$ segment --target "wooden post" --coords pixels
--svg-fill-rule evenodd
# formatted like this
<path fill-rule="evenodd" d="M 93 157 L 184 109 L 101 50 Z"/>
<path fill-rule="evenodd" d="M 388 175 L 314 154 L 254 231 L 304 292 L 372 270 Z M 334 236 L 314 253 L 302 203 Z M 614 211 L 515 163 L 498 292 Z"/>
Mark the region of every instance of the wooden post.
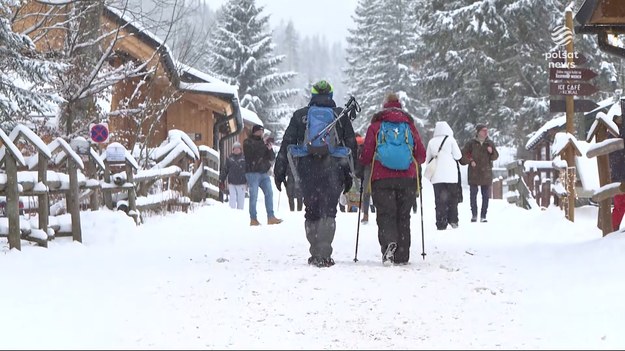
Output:
<path fill-rule="evenodd" d="M 598 225 L 599 229 L 601 229 L 604 237 L 612 231 L 612 219 L 611 212 L 612 200 L 610 197 L 599 202 Z M 609 164 L 609 154 L 606 154 L 597 156 L 597 164 L 599 176 L 599 184 L 602 186 L 609 184 L 611 179 L 611 172 Z M 607 130 L 604 128 L 598 128 L 596 136 L 596 143 L 600 143 L 607 139 Z"/>
<path fill-rule="evenodd" d="M 94 160 L 91 159 L 93 158 L 89 155 L 88 159 L 85 164 L 85 172 L 88 179 L 97 179 L 97 167 Z M 93 189 L 90 195 L 89 200 L 89 206 L 91 211 L 95 211 L 99 209 L 100 203 L 99 199 L 100 193 L 97 189 Z"/>
<path fill-rule="evenodd" d="M 545 208 L 546 208 L 550 206 L 551 193 L 551 183 L 550 179 L 546 179 L 542 184 L 541 189 L 541 206 Z"/>
<path fill-rule="evenodd" d="M 128 189 L 128 200 L 129 212 L 137 224 L 139 223 L 138 218 L 139 217 L 137 212 L 136 201 L 136 193 L 135 189 L 134 180 L 133 167 L 130 162 L 127 161 L 125 162 L 126 180 L 127 183 L 133 184 L 133 186 Z"/>
<path fill-rule="evenodd" d="M 106 207 L 111 210 L 113 209 L 112 198 L 112 192 L 107 190 L 108 191 L 102 191 L 104 202 Z M 103 177 L 104 178 L 104 182 L 109 185 L 111 184 L 111 174 L 109 162 L 105 160 L 104 162 L 105 166 Z"/>
<path fill-rule="evenodd" d="M 73 158 L 68 156 L 67 165 L 69 180 L 69 191 L 66 196 L 66 201 L 71 217 L 71 223 L 73 239 L 75 241 L 82 242 L 81 224 L 80 217 L 80 209 L 79 196 L 80 198 L 78 179 L 78 166 Z"/>
<path fill-rule="evenodd" d="M 16 249 L 21 250 L 21 237 L 19 211 L 19 197 L 17 175 L 17 165 L 13 155 L 8 151 L 8 147 L 6 147 L 5 159 L 5 163 L 7 175 L 7 181 L 5 190 L 6 192 L 6 213 L 8 218 L 9 228 L 8 236 L 9 246 L 10 249 L 16 248 Z"/>
<path fill-rule="evenodd" d="M 571 150 L 567 150 L 566 154 L 567 170 L 567 189 L 568 197 L 566 218 L 574 223 L 575 205 L 576 194 L 575 191 L 575 182 L 569 180 L 575 180 L 575 153 Z M 565 96 L 566 116 L 566 132 L 571 135 L 575 135 L 574 112 L 574 97 L 570 95 Z M 574 50 L 572 37 L 566 46 L 567 57 L 566 61 L 569 65 L 574 62 L 573 56 Z M 569 7 L 566 12 L 566 27 L 573 32 L 573 18 L 572 11 Z M 573 173 L 573 177 L 571 179 L 571 173 Z"/>
<path fill-rule="evenodd" d="M 491 197 L 493 199 L 503 199 L 503 181 L 499 178 L 493 180 L 492 186 Z"/>
<path fill-rule="evenodd" d="M 49 216 L 49 195 L 48 191 L 38 195 L 38 214 L 39 218 L 38 221 L 40 229 L 44 231 L 48 234 Z M 40 153 L 37 168 L 38 166 L 38 180 L 47 186 L 47 159 L 43 158 Z"/>

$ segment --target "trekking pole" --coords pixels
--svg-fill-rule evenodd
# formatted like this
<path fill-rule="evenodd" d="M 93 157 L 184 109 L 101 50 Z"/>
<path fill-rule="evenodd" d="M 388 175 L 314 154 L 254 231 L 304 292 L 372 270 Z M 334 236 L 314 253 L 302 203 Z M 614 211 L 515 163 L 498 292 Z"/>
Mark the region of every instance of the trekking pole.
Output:
<path fill-rule="evenodd" d="M 424 245 L 424 230 L 423 209 L 423 200 L 421 183 L 419 175 L 421 174 L 421 168 L 419 164 L 417 162 L 417 190 L 419 194 L 420 205 L 421 209 L 421 221 L 422 243 L 422 254 L 421 254 L 424 261 L 426 255 Z"/>
<path fill-rule="evenodd" d="M 359 200 L 358 219 L 357 217 L 358 222 L 357 223 L 357 233 L 356 240 L 355 253 L 354 262 L 358 262 L 357 256 L 358 248 L 359 236 L 360 218 L 362 203 L 363 189 L 363 185 L 364 181 L 365 180 L 361 179 L 360 189 Z"/>

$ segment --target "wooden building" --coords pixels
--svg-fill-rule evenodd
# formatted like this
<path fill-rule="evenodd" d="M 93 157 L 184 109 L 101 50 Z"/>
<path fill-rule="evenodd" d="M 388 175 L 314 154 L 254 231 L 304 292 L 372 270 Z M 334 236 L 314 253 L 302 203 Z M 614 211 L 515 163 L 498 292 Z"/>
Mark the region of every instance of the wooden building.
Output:
<path fill-rule="evenodd" d="M 108 118 L 110 137 L 109 142 L 119 142 L 129 148 L 137 142 L 147 142 L 149 147 L 157 146 L 168 137 L 168 130 L 177 129 L 186 132 L 197 145 L 205 145 L 219 151 L 223 159 L 224 144 L 240 140 L 241 133 L 246 126 L 242 117 L 238 96 L 237 87 L 222 82 L 200 71 L 176 61 L 168 47 L 157 37 L 136 24 L 124 12 L 104 5 L 100 19 L 101 32 L 118 33 L 107 41 L 114 44 L 114 53 L 108 63 L 115 68 L 130 61 L 140 64 L 145 63 L 145 71 L 150 73 L 142 77 L 126 78 L 112 86 L 110 106 L 111 112 Z M 67 18 L 68 6 L 46 0 L 32 0 L 20 9 L 23 20 L 14 22 L 14 30 L 22 32 L 42 21 L 59 22 Z M 45 32 L 46 40 L 36 40 L 38 50 L 49 52 L 61 47 L 64 39 L 62 30 Z M 27 33 L 32 37 L 43 34 L 40 29 Z M 48 16 L 52 12 L 56 16 Z M 23 16 L 25 12 L 30 16 Z"/>

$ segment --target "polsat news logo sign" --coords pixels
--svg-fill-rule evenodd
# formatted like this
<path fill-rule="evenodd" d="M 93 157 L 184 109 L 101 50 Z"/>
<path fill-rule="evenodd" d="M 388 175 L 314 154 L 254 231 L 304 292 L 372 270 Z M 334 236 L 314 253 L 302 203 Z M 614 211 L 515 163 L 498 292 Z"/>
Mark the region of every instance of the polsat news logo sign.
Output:
<path fill-rule="evenodd" d="M 564 47 L 572 42 L 573 38 L 573 34 L 572 30 L 565 26 L 558 26 L 553 29 L 551 33 L 551 38 L 556 45 L 560 46 L 560 50 L 556 50 L 544 54 L 546 60 L 549 61 L 549 68 L 574 68 L 586 62 L 586 60 L 584 56 L 576 52 L 567 52 Z"/>

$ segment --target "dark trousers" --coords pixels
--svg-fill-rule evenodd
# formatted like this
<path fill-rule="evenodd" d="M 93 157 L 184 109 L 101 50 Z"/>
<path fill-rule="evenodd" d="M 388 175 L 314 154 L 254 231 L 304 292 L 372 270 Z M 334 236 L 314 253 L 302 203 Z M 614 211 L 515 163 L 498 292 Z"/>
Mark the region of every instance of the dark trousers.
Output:
<path fill-rule="evenodd" d="M 441 229 L 445 229 L 447 225 L 453 223 L 458 224 L 458 192 L 459 188 L 457 183 L 436 183 L 438 184 L 433 184 L 435 200 L 436 224 L 437 228 Z"/>
<path fill-rule="evenodd" d="M 372 198 L 376 206 L 377 215 L 376 220 L 378 228 L 378 238 L 380 245 L 382 254 L 384 254 L 389 243 L 394 242 L 398 245 L 394 255 L 394 263 L 403 263 L 408 262 L 410 254 L 411 237 L 410 226 L 410 212 L 416 198 L 416 179 L 404 178 L 379 179 L 372 183 Z"/>
<path fill-rule="evenodd" d="M 489 202 L 491 185 L 479 185 L 481 186 L 474 185 L 470 185 L 470 203 L 472 215 L 475 219 L 477 216 L 477 196 L 478 188 L 479 186 L 482 198 L 481 207 L 480 218 L 486 218 Z"/>
<path fill-rule="evenodd" d="M 301 179 L 301 187 L 305 208 L 305 226 L 306 236 L 310 246 L 309 250 L 312 257 L 329 258 L 333 251 L 332 245 L 336 227 L 335 220 L 339 197 L 343 189 L 343 171 L 337 160 L 333 157 L 316 158 L 311 156 L 301 158 L 298 162 L 297 169 Z"/>

